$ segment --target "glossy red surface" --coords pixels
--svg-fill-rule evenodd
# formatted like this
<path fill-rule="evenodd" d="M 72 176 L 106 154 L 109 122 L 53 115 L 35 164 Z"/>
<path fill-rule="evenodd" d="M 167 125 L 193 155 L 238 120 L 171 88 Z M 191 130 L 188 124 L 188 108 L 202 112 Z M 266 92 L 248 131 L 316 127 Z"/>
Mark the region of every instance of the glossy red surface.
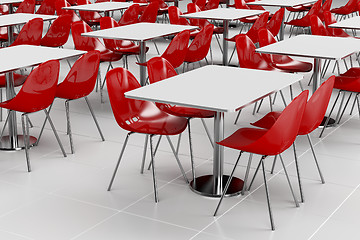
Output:
<path fill-rule="evenodd" d="M 140 8 L 139 4 L 133 4 L 127 9 L 126 10 L 123 14 L 118 23 L 120 27 L 121 26 L 126 25 L 133 24 L 138 22 L 138 18 L 140 13 Z"/>
<path fill-rule="evenodd" d="M 299 130 L 298 135 L 305 135 L 310 133 L 316 129 L 322 122 L 326 112 L 331 96 L 335 81 L 335 76 L 332 76 L 322 84 L 315 92 L 308 101 L 302 118 Z M 270 112 L 262 118 L 254 123 L 250 123 L 254 126 L 267 129 L 271 128 L 272 126 L 277 120 L 281 114 L 281 112 Z"/>
<path fill-rule="evenodd" d="M 191 43 L 186 54 L 184 61 L 187 62 L 196 62 L 201 60 L 205 58 L 207 55 L 209 51 L 213 33 L 214 27 L 212 24 L 210 24 L 201 29 L 200 32 L 199 32 Z"/>
<path fill-rule="evenodd" d="M 159 3 L 157 2 L 151 2 L 144 10 L 144 11 L 139 18 L 139 22 L 146 22 L 155 23 L 157 18 L 157 14 L 159 7 Z"/>
<path fill-rule="evenodd" d="M 24 83 L 27 77 L 27 75 L 23 75 L 15 73 L 13 73 L 14 83 L 14 85 L 15 87 L 20 86 Z M 0 88 L 5 88 L 6 86 L 6 76 L 3 72 L 1 75 L 0 73 Z"/>
<path fill-rule="evenodd" d="M 330 11 L 330 9 L 332 4 L 332 0 L 326 0 L 324 4 L 321 7 L 317 15 L 321 20 L 323 23 L 324 19 L 324 12 L 326 11 Z"/>
<path fill-rule="evenodd" d="M 324 14 L 325 25 L 327 30 L 332 36 L 341 37 L 351 37 L 350 35 L 346 33 L 343 29 L 337 28 L 332 28 L 328 27 L 330 24 L 335 23 L 337 22 L 334 16 L 331 12 L 327 11 L 325 11 Z"/>
<path fill-rule="evenodd" d="M 23 0 L 25 1 L 21 2 L 16 11 L 16 13 L 29 13 L 33 14 L 35 11 L 35 0 Z"/>
<path fill-rule="evenodd" d="M 80 21 L 72 23 L 71 27 L 71 31 L 75 47 L 75 49 L 80 50 L 89 51 L 96 50 L 100 51 L 100 61 L 117 61 L 121 59 L 122 55 L 121 53 L 115 52 L 112 51 L 108 49 L 101 43 L 99 39 L 91 37 L 87 37 L 81 36 L 81 34 L 87 32 L 91 32 L 92 30 L 89 25 L 82 21 Z"/>
<path fill-rule="evenodd" d="M 336 76 L 335 81 L 334 88 L 336 88 L 342 90 L 354 92 L 360 92 L 360 68 L 358 67 L 352 67 L 344 73 L 339 76 Z"/>
<path fill-rule="evenodd" d="M 40 6 L 36 12 L 36 14 L 55 15 L 55 1 L 53 0 L 43 0 Z"/>
<path fill-rule="evenodd" d="M 170 24 L 183 25 L 190 25 L 190 24 L 187 19 L 183 18 L 179 18 L 181 17 L 179 16 L 183 14 L 178 7 L 174 6 L 170 6 L 168 10 L 168 13 Z M 192 39 L 198 34 L 199 30 L 195 30 L 190 33 L 190 38 Z"/>
<path fill-rule="evenodd" d="M 171 77 L 177 75 L 176 71 L 170 63 L 165 59 L 161 57 L 154 57 L 148 61 L 147 67 L 148 71 L 149 79 L 150 83 L 154 83 Z M 199 118 L 209 118 L 214 116 L 215 112 L 211 111 L 198 109 L 194 108 L 177 106 L 175 105 L 156 103 L 157 106 L 162 110 L 168 113 L 178 116 L 190 118 L 194 117 Z"/>
<path fill-rule="evenodd" d="M 262 155 L 278 155 L 290 147 L 296 138 L 305 108 L 308 95 L 308 90 L 304 91 L 287 106 L 270 129 L 248 128 L 241 128 L 228 137 L 217 143 L 220 145 L 239 150 Z"/>
<path fill-rule="evenodd" d="M 124 96 L 125 92 L 141 87 L 138 81 L 128 70 L 121 68 L 116 68 L 109 71 L 106 76 L 106 80 L 109 97 L 114 116 L 119 126 L 127 131 L 150 134 L 175 135 L 184 131 L 187 125 L 187 119 L 168 114 L 156 107 L 152 102 L 130 99 Z"/>
<path fill-rule="evenodd" d="M 0 103 L 0 107 L 20 112 L 26 112 L 26 113 L 39 111 L 44 109 L 50 106 L 54 99 L 56 91 L 56 87 L 59 75 L 59 69 L 60 65 L 58 60 L 51 60 L 41 64 L 37 67 L 31 72 L 20 90 L 17 95 L 13 98 L 4 102 Z"/>
<path fill-rule="evenodd" d="M 168 12 L 168 8 L 169 6 L 162 0 L 149 0 L 150 4 L 152 2 L 158 2 L 159 6 L 158 10 L 157 15 L 161 15 L 166 13 Z"/>
<path fill-rule="evenodd" d="M 71 15 L 64 14 L 66 15 L 60 15 L 51 25 L 49 29 L 45 35 L 41 40 L 41 45 L 43 46 L 54 47 L 58 47 L 62 46 L 68 41 L 68 37 L 69 37 L 72 19 Z"/>
<path fill-rule="evenodd" d="M 100 24 L 100 20 L 101 16 L 98 12 L 88 11 L 79 11 L 80 18 L 84 21 L 91 26 L 95 25 L 99 25 Z M 88 0 L 77 0 L 77 5 L 85 5 L 90 4 L 92 3 Z"/>
<path fill-rule="evenodd" d="M 72 6 L 65 0 L 55 0 L 55 5 L 56 13 L 58 16 L 62 15 L 67 14 L 72 16 L 72 22 L 80 21 L 80 20 L 79 16 L 75 14 L 75 12 L 71 10 L 66 10 L 61 8 L 63 7 L 67 7 Z"/>
<path fill-rule="evenodd" d="M 275 67 L 284 71 L 291 72 L 308 72 L 312 70 L 312 65 L 311 63 L 295 60 L 290 57 L 285 55 L 269 54 L 262 54 L 265 60 Z M 276 43 L 276 40 L 269 30 L 265 29 L 267 28 L 263 28 L 258 31 L 259 37 L 259 41 L 260 47 L 266 46 L 273 43 Z"/>
<path fill-rule="evenodd" d="M 310 23 L 311 31 L 312 35 L 329 36 L 332 36 L 332 34 L 328 32 L 326 28 L 323 24 L 319 17 L 317 15 L 313 15 L 311 16 L 310 17 Z"/>
<path fill-rule="evenodd" d="M 190 19 L 190 24 L 194 26 L 198 26 L 201 30 L 202 29 L 208 25 L 212 25 L 211 24 L 208 20 L 204 19 Z M 201 10 L 197 5 L 193 3 L 189 3 L 187 6 L 187 13 L 191 13 L 200 12 Z M 222 34 L 224 30 L 223 27 L 214 27 L 213 32 L 213 34 Z"/>
<path fill-rule="evenodd" d="M 43 28 L 43 20 L 40 18 L 34 18 L 25 24 L 22 28 L 14 42 L 9 46 L 13 46 L 26 44 L 29 45 L 40 45 Z"/>
<path fill-rule="evenodd" d="M 89 95 L 93 90 L 95 86 L 96 81 L 99 67 L 100 59 L 100 53 L 97 51 L 90 51 L 79 58 L 74 64 L 65 78 L 57 87 L 56 93 L 56 97 L 66 99 L 77 99 Z"/>
<path fill-rule="evenodd" d="M 286 22 L 286 24 L 291 25 L 302 27 L 309 27 L 310 25 L 310 16 L 314 14 L 317 15 L 321 7 L 322 0 L 318 0 L 311 8 L 305 16 L 299 19 L 295 19 L 288 22 Z"/>
<path fill-rule="evenodd" d="M 330 11 L 335 14 L 347 15 L 352 13 L 356 11 L 358 11 L 358 0 L 349 0 L 344 6 L 337 8 L 331 9 Z"/>
<path fill-rule="evenodd" d="M 215 9 L 219 7 L 219 5 L 220 1 L 218 0 L 209 0 L 204 7 L 203 11 L 204 10 L 206 10 Z"/>
<path fill-rule="evenodd" d="M 285 10 L 284 8 L 281 8 L 277 11 L 276 11 L 268 22 L 266 28 L 275 36 L 279 33 L 282 21 L 283 21 L 284 14 Z"/>
<path fill-rule="evenodd" d="M 188 30 L 184 30 L 176 35 L 172 40 L 166 49 L 161 56 L 162 57 L 169 61 L 171 65 L 175 68 L 179 67 L 184 61 L 188 51 L 188 47 L 190 36 L 190 31 Z"/>

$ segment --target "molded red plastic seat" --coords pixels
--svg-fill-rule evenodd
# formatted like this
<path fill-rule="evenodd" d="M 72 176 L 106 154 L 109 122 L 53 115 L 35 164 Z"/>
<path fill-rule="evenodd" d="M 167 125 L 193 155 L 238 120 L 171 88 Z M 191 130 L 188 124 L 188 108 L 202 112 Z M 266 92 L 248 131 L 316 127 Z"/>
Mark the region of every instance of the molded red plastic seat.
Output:
<path fill-rule="evenodd" d="M 41 40 L 41 41 L 40 45 L 44 46 L 53 47 L 58 47 L 62 46 L 68 41 L 68 37 L 69 37 L 72 19 L 71 15 L 66 14 L 64 15 L 60 15 L 51 25 L 49 29 L 45 35 Z"/>
<path fill-rule="evenodd" d="M 205 5 L 203 9 L 201 10 L 208 10 L 215 9 L 219 7 L 220 0 L 209 0 Z"/>
<path fill-rule="evenodd" d="M 79 11 L 80 18 L 88 24 L 88 25 L 93 26 L 99 26 L 100 24 L 101 15 L 97 12 L 91 11 Z M 92 3 L 88 0 L 77 0 L 77 5 L 85 5 L 90 4 Z"/>
<path fill-rule="evenodd" d="M 277 120 L 270 129 L 248 128 L 241 128 L 223 140 L 217 143 L 218 144 L 230 148 L 240 150 L 240 154 L 235 164 L 229 179 L 226 185 L 221 198 L 214 214 L 215 216 L 217 212 L 230 183 L 235 170 L 238 164 L 240 157 L 243 152 L 248 152 L 252 154 L 258 154 L 262 156 L 257 169 L 262 165 L 262 169 L 266 193 L 269 215 L 270 217 L 271 229 L 275 231 L 274 221 L 272 215 L 264 165 L 264 161 L 267 156 L 279 155 L 295 202 L 297 207 L 299 206 L 292 189 L 286 169 L 280 154 L 290 147 L 295 140 L 298 132 L 303 114 L 306 106 L 306 102 L 308 95 L 308 90 L 304 91 L 287 106 Z M 251 164 L 251 157 L 248 164 L 244 182 L 244 186 L 246 186 L 248 175 L 248 171 Z"/>
<path fill-rule="evenodd" d="M 266 54 L 262 54 L 263 57 L 270 63 L 275 67 L 284 71 L 291 72 L 308 72 L 312 70 L 312 65 L 311 63 L 295 60 L 290 57 L 286 55 Z M 258 33 L 259 37 L 259 42 L 261 48 L 270 44 L 276 43 L 276 40 L 269 30 L 265 28 L 261 28 Z"/>
<path fill-rule="evenodd" d="M 140 12 L 140 8 L 139 4 L 133 4 L 127 9 L 126 9 L 119 21 L 118 24 L 120 26 L 127 25 L 131 24 L 138 23 L 139 20 L 138 19 Z M 100 20 L 100 24 L 101 26 L 101 22 Z"/>
<path fill-rule="evenodd" d="M 323 23 L 324 19 L 324 12 L 326 11 L 330 11 L 331 6 L 332 4 L 332 0 L 326 0 L 321 7 L 317 15 Z"/>
<path fill-rule="evenodd" d="M 43 0 L 40 6 L 36 12 L 36 14 L 55 15 L 55 1 L 53 0 Z"/>
<path fill-rule="evenodd" d="M 204 19 L 190 19 L 190 24 L 193 26 L 197 26 L 201 28 L 199 29 L 203 29 L 206 26 L 211 24 L 208 20 Z M 187 6 L 187 13 L 191 13 L 200 12 L 201 10 L 197 5 L 193 3 L 189 3 Z M 222 34 L 224 31 L 223 27 L 214 27 L 213 32 L 213 34 Z"/>
<path fill-rule="evenodd" d="M 159 2 L 155 1 L 153 2 L 151 2 L 144 10 L 144 11 L 139 18 L 139 22 L 144 22 L 155 23 L 157 19 L 157 15 L 159 7 Z"/>
<path fill-rule="evenodd" d="M 359 0 L 349 0 L 345 5 L 338 8 L 331 9 L 330 12 L 336 14 L 343 15 L 347 15 L 352 13 L 358 11 L 358 5 L 357 7 L 358 1 Z"/>
<path fill-rule="evenodd" d="M 159 5 L 157 15 L 160 15 L 167 14 L 168 10 L 168 6 L 169 7 L 163 0 L 152 0 L 148 1 L 151 3 L 152 2 L 158 2 Z"/>
<path fill-rule="evenodd" d="M 294 19 L 288 22 L 285 22 L 285 24 L 292 25 L 298 27 L 309 27 L 310 25 L 310 16 L 314 14 L 317 15 L 319 11 L 321 6 L 322 0 L 318 0 L 311 8 L 305 16 L 299 19 Z"/>
<path fill-rule="evenodd" d="M 8 5 L 0 5 L 0 15 L 5 15 L 9 13 L 9 9 Z"/>
<path fill-rule="evenodd" d="M 70 10 L 66 10 L 61 8 L 66 7 L 72 6 L 65 0 L 55 0 L 55 5 L 56 13 L 59 17 L 61 15 L 67 14 L 72 16 L 72 22 L 80 21 L 80 17 L 77 15 L 76 15 L 74 11 Z"/>
<path fill-rule="evenodd" d="M 275 36 L 279 33 L 281 26 L 282 21 L 283 21 L 285 9 L 283 8 L 281 8 L 277 11 L 276 11 L 268 22 L 266 26 L 267 29 L 271 32 L 273 36 Z"/>
<path fill-rule="evenodd" d="M 339 37 L 351 37 L 350 35 L 346 33 L 343 29 L 337 28 L 332 28 L 328 27 L 329 25 L 337 22 L 334 16 L 331 12 L 327 11 L 325 11 L 324 14 L 325 25 L 327 30 L 332 36 Z"/>
<path fill-rule="evenodd" d="M 22 28 L 14 42 L 9 46 L 24 45 L 22 44 L 30 45 L 34 45 L 38 46 L 41 42 L 41 38 L 43 30 L 43 19 L 41 18 L 34 18 L 26 23 Z"/>
<path fill-rule="evenodd" d="M 326 28 L 323 24 L 319 17 L 316 15 L 312 15 L 311 17 L 310 15 L 311 31 L 312 35 L 327 36 L 331 36 L 333 35 L 329 33 Z"/>
<path fill-rule="evenodd" d="M 16 13 L 28 13 L 33 14 L 35 11 L 35 0 L 23 0 L 25 1 L 21 2 L 16 11 Z"/>

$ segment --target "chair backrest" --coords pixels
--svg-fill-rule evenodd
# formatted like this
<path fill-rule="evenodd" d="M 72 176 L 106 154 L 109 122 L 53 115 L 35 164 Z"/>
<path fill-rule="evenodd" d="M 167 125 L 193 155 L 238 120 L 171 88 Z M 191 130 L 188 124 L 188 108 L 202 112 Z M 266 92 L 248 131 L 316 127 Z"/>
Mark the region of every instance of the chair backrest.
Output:
<path fill-rule="evenodd" d="M 358 0 L 350 0 L 346 3 L 347 4 L 343 6 L 340 8 L 344 8 L 349 11 L 354 11 L 352 12 L 356 11 L 358 2 Z"/>
<path fill-rule="evenodd" d="M 304 135 L 310 133 L 318 127 L 322 122 L 326 112 L 331 96 L 335 80 L 335 76 L 334 75 L 330 77 L 316 90 L 307 103 L 301 123 L 298 135 Z"/>
<path fill-rule="evenodd" d="M 240 67 L 245 68 L 257 69 L 266 70 L 273 70 L 274 68 L 270 65 L 268 61 L 266 61 L 262 54 L 255 52 L 255 48 L 256 49 L 254 44 L 248 36 L 244 34 L 239 34 L 236 38 L 236 48 Z"/>
<path fill-rule="evenodd" d="M 60 92 L 65 93 L 68 99 L 75 99 L 83 97 L 89 95 L 94 89 L 98 73 L 99 66 L 100 60 L 100 51 L 89 51 L 89 52 L 80 57 L 74 64 L 65 78 L 58 86 L 56 91 Z"/>
<path fill-rule="evenodd" d="M 325 11 L 324 14 L 325 25 L 327 30 L 330 35 L 335 36 L 348 37 L 349 35 L 342 29 L 338 28 L 334 28 L 328 27 L 329 25 L 337 22 L 335 16 L 329 11 Z"/>
<path fill-rule="evenodd" d="M 85 21 L 88 22 L 89 22 L 95 19 L 100 19 L 101 17 L 99 13 L 98 12 L 90 11 L 79 11 L 80 18 Z M 90 4 L 92 3 L 88 0 L 77 0 L 77 5 L 85 5 Z"/>
<path fill-rule="evenodd" d="M 147 6 L 142 14 L 139 19 L 139 22 L 146 22 L 155 23 L 157 18 L 157 15 L 159 7 L 159 2 L 155 1 L 156 2 L 152 2 Z"/>
<path fill-rule="evenodd" d="M 152 57 L 147 63 L 147 68 L 149 77 L 149 81 L 151 85 L 152 84 L 165 79 L 168 78 L 178 75 L 171 63 L 164 58 L 160 57 Z"/>
<path fill-rule="evenodd" d="M 322 2 L 322 0 L 318 0 L 316 3 L 315 2 L 309 11 L 308 10 L 307 16 L 313 15 L 313 14 L 317 15 L 320 10 Z"/>
<path fill-rule="evenodd" d="M 57 83 L 58 81 L 60 65 L 58 60 L 50 60 L 41 64 L 37 67 L 33 69 L 27 78 L 25 82 L 22 87 L 18 93 L 12 100 L 14 105 L 21 106 L 23 112 L 33 112 L 48 108 L 53 101 L 55 96 Z"/>
<path fill-rule="evenodd" d="M 196 4 L 200 9 L 204 9 L 204 8 L 206 4 L 206 0 L 193 0 L 192 3 Z"/>
<path fill-rule="evenodd" d="M 267 24 L 266 28 L 275 36 L 279 33 L 283 19 L 285 10 L 284 8 L 281 8 L 277 11 L 276 11 Z"/>
<path fill-rule="evenodd" d="M 311 31 L 312 35 L 329 36 L 331 36 L 331 34 L 327 31 L 326 27 L 325 27 L 320 19 L 317 15 L 311 15 L 310 18 L 310 23 Z"/>
<path fill-rule="evenodd" d="M 308 96 L 308 89 L 299 94 L 285 109 L 284 109 L 279 117 L 270 129 L 260 138 L 255 142 L 247 146 L 250 148 L 256 148 L 258 145 L 262 150 L 261 154 L 272 155 L 277 155 L 281 153 L 291 146 L 295 140 L 298 133 L 303 114 L 305 109 Z"/>
<path fill-rule="evenodd" d="M 132 131 L 131 125 L 136 123 L 139 119 L 138 116 L 142 108 L 151 103 L 145 101 L 130 99 L 125 97 L 124 93 L 141 87 L 138 81 L 131 72 L 123 68 L 115 68 L 106 73 L 106 81 L 109 98 L 113 113 L 116 120 L 119 126 L 125 130 Z"/>
<path fill-rule="evenodd" d="M 68 37 L 69 37 L 72 19 L 71 15 L 64 14 L 66 15 L 60 15 L 51 25 L 45 36 L 41 39 L 41 41 L 40 45 L 45 46 L 54 47 L 58 47 L 62 46 L 68 41 Z"/>
<path fill-rule="evenodd" d="M 201 28 L 205 27 L 206 25 L 211 24 L 205 19 L 189 19 L 191 25 L 195 26 L 199 26 Z M 187 13 L 193 13 L 202 11 L 197 5 L 193 3 L 189 3 L 187 6 Z"/>
<path fill-rule="evenodd" d="M 209 0 L 204 7 L 203 11 L 204 10 L 206 10 L 215 9 L 219 7 L 220 0 Z"/>
<path fill-rule="evenodd" d="M 188 21 L 184 18 L 180 18 L 180 14 L 181 15 L 183 14 L 178 7 L 174 6 L 170 6 L 168 9 L 168 14 L 170 22 L 170 24 L 183 25 L 190 25 Z"/>
<path fill-rule="evenodd" d="M 259 17 L 252 26 L 246 34 L 253 42 L 253 43 L 257 43 L 258 41 L 258 32 L 260 28 L 266 27 L 269 16 L 269 12 L 264 12 L 264 13 L 259 16 Z"/>
<path fill-rule="evenodd" d="M 120 26 L 119 25 L 113 18 L 109 17 L 102 17 L 100 20 L 100 28 L 102 29 L 106 29 L 116 27 Z M 114 50 L 123 45 L 124 42 L 127 42 L 123 40 L 105 39 L 103 39 L 104 44 L 107 49 Z"/>
<path fill-rule="evenodd" d="M 250 9 L 247 5 L 245 1 L 246 0 L 235 0 L 235 8 L 238 9 Z"/>
<path fill-rule="evenodd" d="M 25 24 L 19 33 L 17 37 L 13 43 L 12 42 L 11 46 L 22 45 L 24 44 L 29 45 L 33 45 L 38 46 L 39 44 L 40 46 L 43 29 L 43 19 L 41 18 L 34 18 Z"/>
<path fill-rule="evenodd" d="M 37 14 L 54 15 L 55 13 L 55 1 L 53 0 L 43 0 L 39 8 L 36 12 L 36 14 Z"/>
<path fill-rule="evenodd" d="M 189 41 L 190 37 L 190 31 L 188 30 L 184 30 L 176 35 L 172 40 L 166 49 L 161 56 L 162 57 L 168 60 L 174 68 L 178 67 L 184 62 L 186 54 L 187 54 Z"/>
<path fill-rule="evenodd" d="M 35 11 L 35 0 L 23 0 L 25 1 L 21 2 L 17 10 L 16 9 L 16 13 L 29 13 L 33 14 Z"/>
<path fill-rule="evenodd" d="M 74 43 L 75 49 L 85 51 L 98 50 L 101 52 L 105 50 L 106 50 L 105 46 L 101 43 L 99 39 L 90 37 L 87 37 L 81 36 L 82 33 L 91 32 L 92 30 L 90 26 L 84 22 L 82 21 L 76 21 L 78 22 L 73 22 L 71 25 L 71 32 Z"/>
<path fill-rule="evenodd" d="M 133 4 L 127 9 L 126 10 L 123 14 L 118 23 L 119 25 L 120 26 L 132 24 L 136 23 L 139 21 L 138 19 L 140 11 L 140 7 L 139 4 Z"/>
<path fill-rule="evenodd" d="M 185 59 L 186 62 L 195 62 L 199 61 L 203 59 L 207 56 L 210 46 L 214 29 L 214 25 L 210 24 L 209 24 L 202 29 L 201 29 L 194 39 L 191 43 L 186 54 Z"/>
<path fill-rule="evenodd" d="M 322 20 L 320 21 L 324 21 L 324 12 L 326 11 L 330 11 L 331 6 L 332 4 L 332 0 L 326 0 L 326 1 L 321 7 L 317 15 L 318 15 L 318 17 Z"/>
<path fill-rule="evenodd" d="M 71 6 L 67 0 L 55 0 L 55 5 L 56 13 L 58 16 L 62 15 L 67 14 L 72 16 L 72 22 L 79 21 L 80 19 L 75 13 L 74 11 L 70 10 L 62 9 L 63 7 L 67 7 Z"/>

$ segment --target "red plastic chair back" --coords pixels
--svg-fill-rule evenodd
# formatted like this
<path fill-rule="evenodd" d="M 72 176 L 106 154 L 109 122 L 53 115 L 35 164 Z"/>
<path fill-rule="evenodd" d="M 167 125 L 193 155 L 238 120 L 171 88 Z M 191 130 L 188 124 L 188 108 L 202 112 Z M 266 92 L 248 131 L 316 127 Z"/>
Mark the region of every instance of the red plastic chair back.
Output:
<path fill-rule="evenodd" d="M 155 1 L 156 2 L 152 2 L 147 6 L 142 14 L 139 19 L 139 22 L 144 22 L 155 23 L 157 19 L 157 15 L 159 7 L 159 2 Z"/>
<path fill-rule="evenodd" d="M 63 81 L 57 87 L 56 96 L 61 98 L 70 99 L 77 99 L 89 95 L 93 90 L 95 86 L 96 81 L 99 67 L 100 59 L 100 51 L 90 51 L 82 56 L 76 61 Z"/>
<path fill-rule="evenodd" d="M 335 80 L 335 76 L 334 75 L 330 77 L 316 90 L 307 103 L 301 122 L 299 131 L 298 135 L 304 135 L 310 133 L 318 127 L 322 122 L 326 112 L 331 96 Z"/>
<path fill-rule="evenodd" d="M 331 12 L 327 11 L 325 11 L 324 14 L 325 25 L 327 30 L 332 36 L 343 37 L 350 37 L 343 29 L 337 28 L 332 28 L 328 27 L 329 25 L 337 22 L 334 16 Z"/>
<path fill-rule="evenodd" d="M 256 53 L 255 50 L 256 49 L 254 44 L 248 36 L 243 34 L 239 34 L 236 38 L 236 48 L 240 67 L 245 68 L 257 69 L 266 70 L 274 70 L 274 69 L 269 63 L 260 53 Z"/>
<path fill-rule="evenodd" d="M 45 109 L 50 106 L 54 99 L 56 91 L 56 87 L 59 75 L 59 71 L 60 65 L 58 60 L 51 60 L 41 64 L 32 71 L 29 75 L 24 84 L 17 95 L 12 99 L 7 101 L 7 108 L 23 112 L 34 112 Z"/>
<path fill-rule="evenodd" d="M 124 12 L 121 18 L 118 23 L 119 25 L 120 26 L 132 24 L 136 23 L 139 21 L 138 19 L 140 12 L 140 8 L 139 4 L 133 4 Z M 101 20 L 100 21 L 101 23 Z"/>
<path fill-rule="evenodd" d="M 81 36 L 82 33 L 90 32 L 92 31 L 91 27 L 84 22 L 82 21 L 76 21 L 78 22 L 73 22 L 71 26 L 71 30 L 73 41 L 74 41 L 75 49 L 80 50 L 87 51 L 98 50 L 102 52 L 107 50 L 104 45 L 100 42 L 100 40 L 96 38 L 88 37 Z"/>
<path fill-rule="evenodd" d="M 25 44 L 28 45 L 36 45 L 36 46 L 40 45 L 43 29 L 43 20 L 40 18 L 34 18 L 24 25 L 14 42 L 10 45 L 12 46 L 21 45 Z"/>
<path fill-rule="evenodd" d="M 185 59 L 186 62 L 195 62 L 199 61 L 203 59 L 207 56 L 210 46 L 214 29 L 214 25 L 210 24 L 206 26 L 199 32 L 191 43 L 186 54 Z"/>
<path fill-rule="evenodd" d="M 65 0 L 55 0 L 55 5 L 56 13 L 58 16 L 62 15 L 67 14 L 72 16 L 72 22 L 80 21 L 80 18 L 76 15 L 74 11 L 70 10 L 66 10 L 61 8 L 63 7 L 67 7 L 72 6 Z"/>
<path fill-rule="evenodd" d="M 275 36 L 279 33 L 281 25 L 284 15 L 285 9 L 283 8 L 281 8 L 277 11 L 276 11 L 267 24 L 266 28 Z"/>
<path fill-rule="evenodd" d="M 329 36 L 331 36 L 331 34 L 327 31 L 326 27 L 325 27 L 320 19 L 317 15 L 313 15 L 311 16 L 310 17 L 310 23 L 311 31 L 312 35 Z"/>
<path fill-rule="evenodd" d="M 209 0 L 206 4 L 203 10 L 206 10 L 215 9 L 219 7 L 220 0 Z"/>
<path fill-rule="evenodd" d="M 162 57 L 169 61 L 174 68 L 176 68 L 180 66 L 184 61 L 188 50 L 188 45 L 190 37 L 190 31 L 188 30 L 184 30 L 176 35 L 172 40 L 164 52 L 161 56 Z"/>
<path fill-rule="evenodd" d="M 330 11 L 331 6 L 332 4 L 332 0 L 326 0 L 326 1 L 321 7 L 317 15 L 318 15 L 318 16 L 323 23 L 324 20 L 324 12 L 326 11 Z"/>
<path fill-rule="evenodd" d="M 150 84 L 152 84 L 165 79 L 168 78 L 178 75 L 171 63 L 164 58 L 160 57 L 153 57 L 147 62 L 147 66 Z"/>
<path fill-rule="evenodd" d="M 29 13 L 33 14 L 35 11 L 35 0 L 23 0 L 25 1 L 21 2 L 17 10 L 16 9 L 16 13 Z"/>
<path fill-rule="evenodd" d="M 196 4 L 200 9 L 204 9 L 204 8 L 206 4 L 206 0 L 193 0 L 192 3 Z"/>
<path fill-rule="evenodd" d="M 9 9 L 8 5 L 0 5 L 0 15 L 4 15 L 9 13 Z"/>
<path fill-rule="evenodd" d="M 205 19 L 189 19 L 191 25 L 194 26 L 199 26 L 200 28 L 204 28 L 206 25 L 211 24 Z M 190 13 L 200 12 L 201 10 L 197 5 L 193 3 L 189 3 L 187 6 L 187 12 Z"/>
<path fill-rule="evenodd" d="M 55 1 L 53 0 L 43 0 L 39 8 L 36 12 L 36 14 L 55 15 Z"/>
<path fill-rule="evenodd" d="M 250 9 L 249 6 L 248 7 L 245 1 L 246 0 L 235 0 L 235 8 L 238 9 Z"/>
<path fill-rule="evenodd" d="M 319 12 L 321 7 L 322 1 L 323 0 L 319 0 L 315 3 L 314 4 L 309 11 L 308 10 L 307 16 L 309 16 L 313 14 L 317 15 Z"/>
<path fill-rule="evenodd" d="M 190 23 L 184 18 L 180 18 L 180 14 L 181 15 L 183 14 L 178 7 L 174 6 L 170 6 L 168 9 L 168 14 L 170 22 L 170 24 L 183 25 L 190 25 Z"/>
<path fill-rule="evenodd" d="M 352 13 L 358 10 L 358 0 L 350 0 L 346 3 L 347 4 L 338 8 L 333 9 L 330 11 L 336 14 L 340 14 L 347 15 Z"/>
<path fill-rule="evenodd" d="M 81 19 L 88 23 L 96 22 L 96 21 L 98 22 L 101 17 L 101 16 L 98 12 L 90 11 L 79 11 L 79 16 L 80 14 Z M 77 5 L 85 5 L 90 4 L 92 3 L 88 0 L 77 0 Z"/>
<path fill-rule="evenodd" d="M 71 15 L 64 14 L 66 15 L 60 15 L 52 24 L 46 34 L 41 40 L 41 41 L 40 45 L 44 46 L 53 47 L 58 47 L 62 46 L 68 41 L 68 37 L 69 37 L 72 19 Z"/>
<path fill-rule="evenodd" d="M 252 26 L 246 34 L 253 42 L 253 43 L 257 43 L 259 41 L 258 38 L 258 32 L 260 28 L 266 27 L 269 16 L 269 12 L 264 12 L 264 13 L 259 16 L 259 17 Z"/>

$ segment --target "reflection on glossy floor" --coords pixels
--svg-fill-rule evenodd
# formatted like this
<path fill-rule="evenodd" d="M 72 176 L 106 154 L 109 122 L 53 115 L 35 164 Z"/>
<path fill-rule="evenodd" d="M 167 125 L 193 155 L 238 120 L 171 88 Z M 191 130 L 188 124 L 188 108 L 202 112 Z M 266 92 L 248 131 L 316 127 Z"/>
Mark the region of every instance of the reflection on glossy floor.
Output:
<path fill-rule="evenodd" d="M 323 138 L 318 139 L 319 129 L 311 135 L 326 181 L 324 185 L 320 183 L 306 138 L 300 136 L 297 141 L 306 201 L 298 209 L 294 205 L 283 173 L 278 164 L 273 175 L 267 173 L 274 216 L 277 229 L 273 233 L 270 229 L 262 177 L 257 178 L 251 191 L 245 195 L 225 199 L 216 218 L 212 216 L 218 200 L 195 195 L 184 182 L 168 144 L 163 141 L 156 156 L 158 184 L 160 203 L 154 203 L 150 170 L 139 174 L 145 136 L 136 135 L 131 138 L 112 191 L 105 191 L 126 135 L 117 125 L 113 117 L 105 90 L 105 104 L 100 104 L 100 94 L 94 91 L 89 97 L 106 138 L 105 143 L 101 141 L 85 102 L 75 101 L 70 103 L 72 128 L 75 146 L 75 154 L 71 154 L 67 136 L 64 102 L 56 99 L 51 114 L 69 157 L 63 158 L 52 133 L 48 125 L 40 145 L 30 150 L 33 172 L 27 174 L 24 152 L 0 152 L 0 239 L 13 240 L 35 239 L 39 240 L 158 239 L 179 239 L 210 240 L 228 239 L 275 240 L 300 239 L 324 240 L 341 238 L 347 240 L 360 238 L 358 227 L 360 212 L 360 133 L 358 112 L 351 115 L 346 111 L 340 124 L 333 128 L 327 129 Z M 193 143 L 197 175 L 212 172 L 212 149 L 199 120 L 193 120 Z M 225 136 L 258 119 L 270 110 L 266 103 L 257 114 L 252 115 L 252 105 L 244 110 L 237 125 L 232 124 L 237 113 L 225 114 Z M 179 157 L 191 179 L 190 162 L 187 139 L 184 135 Z M 292 151 L 286 151 L 284 155 L 293 185 L 298 192 Z M 238 152 L 225 150 L 225 173 L 230 172 Z M 36 136 L 45 117 L 40 113 L 30 116 L 35 127 L 30 131 Z M 129 57 L 130 70 L 138 77 L 139 72 L 135 57 Z M 214 40 L 212 44 L 215 62 L 220 62 L 222 58 L 217 44 Z M 243 178 L 246 163 L 245 156 L 235 175 Z M 157 41 L 161 53 L 165 49 L 169 40 L 161 39 Z M 157 55 L 154 45 L 149 43 L 148 58 Z M 68 71 L 67 62 L 62 62 L 62 79 Z M 282 110 L 283 106 L 278 97 L 274 109 Z M 307 85 L 311 74 L 306 74 L 302 85 Z M 107 64 L 101 64 L 101 75 L 105 74 Z M 333 6 L 342 5 L 343 1 L 334 1 Z M 267 159 L 267 169 L 271 167 L 271 159 Z M 258 161 L 253 161 L 252 175 Z M 183 1 L 180 6 L 185 9 L 187 1 Z M 212 129 L 212 120 L 207 120 L 208 126 Z M 71 39 L 65 47 L 73 47 Z M 300 91 L 296 85 L 294 91 L 296 95 Z M 231 29 L 230 37 L 238 30 Z M 123 66 L 121 61 L 114 66 Z"/>

